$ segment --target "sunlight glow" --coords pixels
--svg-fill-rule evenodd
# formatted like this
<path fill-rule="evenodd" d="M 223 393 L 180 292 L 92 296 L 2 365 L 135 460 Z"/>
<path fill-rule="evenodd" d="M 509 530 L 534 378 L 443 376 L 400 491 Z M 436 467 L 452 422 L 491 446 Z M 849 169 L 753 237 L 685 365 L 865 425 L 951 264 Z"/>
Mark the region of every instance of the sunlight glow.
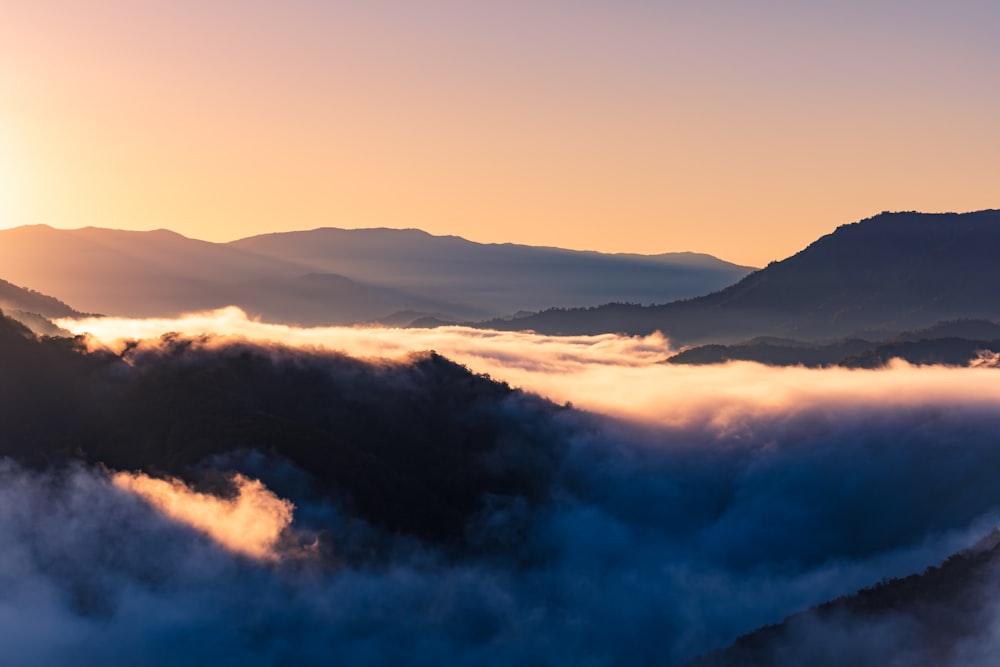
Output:
<path fill-rule="evenodd" d="M 154 478 L 142 473 L 118 472 L 111 478 L 115 486 L 140 496 L 158 510 L 175 521 L 185 524 L 206 535 L 228 550 L 260 560 L 278 560 L 277 544 L 284 530 L 290 526 L 294 507 L 292 503 L 278 497 L 260 482 L 237 474 L 232 478 L 238 494 L 230 500 L 194 491 L 180 480 Z"/>
<path fill-rule="evenodd" d="M 163 333 L 176 332 L 186 336 L 220 335 L 197 343 L 211 347 L 246 340 L 265 345 L 273 342 L 313 353 L 319 350 L 340 351 L 362 359 L 407 361 L 413 351 L 433 350 L 480 373 L 546 397 L 558 403 L 570 402 L 579 408 L 651 424 L 678 426 L 701 424 L 719 432 L 737 432 L 743 424 L 761 419 L 782 419 L 795 410 L 812 409 L 823 413 L 828 407 L 851 405 L 862 411 L 893 406 L 906 409 L 932 403 L 969 411 L 1000 404 L 1000 386 L 992 368 L 916 367 L 897 360 L 882 370 L 775 368 L 745 361 L 711 366 L 691 366 L 660 363 L 674 352 L 669 341 L 659 334 L 629 337 L 611 334 L 565 337 L 453 327 L 414 329 L 347 327 L 298 328 L 252 321 L 237 307 L 189 315 L 172 320 L 103 318 L 58 320 L 58 325 L 77 333 L 90 332 L 92 346 L 120 350 L 128 339 L 145 339 L 141 345 L 156 348 Z"/>
<path fill-rule="evenodd" d="M 17 208 L 15 204 L 15 193 L 14 174 L 12 166 L 11 149 L 6 136 L 0 131 L 0 228 L 4 228 L 14 226 L 20 223 Z"/>

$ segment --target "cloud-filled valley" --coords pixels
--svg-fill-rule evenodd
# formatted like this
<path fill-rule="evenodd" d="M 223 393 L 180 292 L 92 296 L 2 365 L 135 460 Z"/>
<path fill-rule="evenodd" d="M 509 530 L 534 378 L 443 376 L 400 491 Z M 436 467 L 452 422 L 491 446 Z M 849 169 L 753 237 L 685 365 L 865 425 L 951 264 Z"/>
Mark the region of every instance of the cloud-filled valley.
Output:
<path fill-rule="evenodd" d="M 1000 87 L 994 85 L 1000 3 L 886 3 L 458 2 L 37 2 L 6 3 L 0 17 L 0 309 L 0 667 L 510 667 L 998 667 L 1000 658 L 1000 211 Z"/>
<path fill-rule="evenodd" d="M 91 334 L 90 345 L 96 349 L 119 349 L 130 339 L 157 339 L 167 331 L 195 337 L 209 331 L 221 335 L 206 345 L 223 345 L 228 340 L 284 345 L 307 350 L 331 350 L 362 359 L 406 359 L 412 351 L 432 350 L 471 369 L 561 403 L 570 402 L 585 409 L 652 424 L 713 423 L 717 429 L 746 416 L 777 418 L 803 408 L 822 408 L 841 403 L 860 411 L 921 405 L 930 402 L 941 405 L 993 405 L 1000 400 L 1000 388 L 987 368 L 912 367 L 904 363 L 892 363 L 891 372 L 839 369 L 769 368 L 751 362 L 697 367 L 662 364 L 677 349 L 658 332 L 648 336 L 595 335 L 591 336 L 552 336 L 521 332 L 493 331 L 454 326 L 431 329 L 402 329 L 382 327 L 324 327 L 300 328 L 252 320 L 235 307 L 169 319 L 94 318 L 56 321 L 71 331 Z"/>
<path fill-rule="evenodd" d="M 3 431 L 9 457 L 2 470 L 0 578 L 10 584 L 0 603 L 9 664 L 190 664 L 324 664 L 334 657 L 349 664 L 678 664 L 807 607 L 886 579 L 921 571 L 990 534 L 1000 516 L 1000 490 L 993 481 L 1000 462 L 1000 394 L 991 369 L 918 368 L 901 365 L 878 371 L 779 369 L 747 364 L 694 368 L 658 364 L 671 345 L 661 337 L 548 337 L 467 330 L 291 329 L 253 323 L 233 311 L 168 322 L 98 320 L 78 324 L 95 332 L 87 351 L 56 341 L 34 341 L 7 330 L 0 348 L 7 355 Z M 220 531 L 242 510 L 268 518 L 263 552 L 237 548 L 137 490 L 136 480 L 212 507 Z M 486 372 L 523 392 L 473 374 Z M 898 632 L 885 641 L 914 641 Z"/>

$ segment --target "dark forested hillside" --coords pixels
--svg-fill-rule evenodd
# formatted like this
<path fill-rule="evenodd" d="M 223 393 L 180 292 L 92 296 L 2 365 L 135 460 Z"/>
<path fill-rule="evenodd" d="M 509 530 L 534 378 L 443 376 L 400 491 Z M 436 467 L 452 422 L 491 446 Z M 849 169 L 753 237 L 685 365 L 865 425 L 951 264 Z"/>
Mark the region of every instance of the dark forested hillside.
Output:
<path fill-rule="evenodd" d="M 4 280 L 0 279 L 0 308 L 7 310 L 19 310 L 34 313 L 47 318 L 56 318 L 80 316 L 82 314 L 58 299 L 24 287 L 19 287 Z"/>
<path fill-rule="evenodd" d="M 544 491 L 557 438 L 549 415 L 558 408 L 539 399 L 532 399 L 432 353 L 418 354 L 407 363 L 373 364 L 334 354 L 311 354 L 248 345 L 212 346 L 209 342 L 167 337 L 156 345 L 131 348 L 122 359 L 108 352 L 85 353 L 79 340 L 67 338 L 36 339 L 23 325 L 2 317 L 0 331 L 0 455 L 38 466 L 77 458 L 115 468 L 153 470 L 191 478 L 208 458 L 240 450 L 270 453 L 301 468 L 324 493 L 336 494 L 372 524 L 413 535 L 441 539 L 455 538 L 486 495 L 538 498 Z M 510 411 L 521 411 L 518 419 L 510 419 Z"/>
<path fill-rule="evenodd" d="M 847 664 L 865 666 L 904 664 L 916 667 L 933 667 L 939 665 L 991 665 L 996 657 L 990 628 L 997 576 L 1000 569 L 1000 535 L 994 533 L 972 549 L 955 554 L 938 566 L 933 566 L 921 573 L 886 581 L 795 615 L 778 624 L 766 627 L 738 639 L 732 646 L 687 663 L 685 667 L 789 667 L 808 664 L 823 667 Z"/>

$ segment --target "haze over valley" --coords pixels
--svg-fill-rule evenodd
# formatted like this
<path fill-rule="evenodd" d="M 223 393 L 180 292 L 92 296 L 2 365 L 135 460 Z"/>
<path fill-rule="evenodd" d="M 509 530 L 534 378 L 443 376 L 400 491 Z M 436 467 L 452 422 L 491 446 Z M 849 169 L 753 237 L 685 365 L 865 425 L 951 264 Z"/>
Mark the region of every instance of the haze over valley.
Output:
<path fill-rule="evenodd" d="M 453 321 L 471 321 L 560 305 L 597 305 L 611 301 L 655 303 L 699 295 L 726 286 L 751 270 L 704 255 L 679 253 L 652 256 L 614 255 L 512 245 L 483 245 L 452 237 L 433 237 L 417 230 L 349 230 L 323 229 L 250 238 L 227 244 L 198 241 L 168 231 L 134 232 L 96 228 L 65 230 L 36 226 L 0 230 L 0 263 L 8 280 L 66 299 L 87 312 L 136 317 L 170 315 L 234 305 L 267 320 L 305 325 L 350 324 L 384 319 L 405 325 L 424 316 Z"/>

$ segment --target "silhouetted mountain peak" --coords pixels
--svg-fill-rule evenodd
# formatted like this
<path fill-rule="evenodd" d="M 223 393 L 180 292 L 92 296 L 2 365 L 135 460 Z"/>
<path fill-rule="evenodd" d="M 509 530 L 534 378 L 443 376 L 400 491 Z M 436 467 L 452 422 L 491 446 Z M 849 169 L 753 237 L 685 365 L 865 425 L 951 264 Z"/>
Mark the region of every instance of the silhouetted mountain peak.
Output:
<path fill-rule="evenodd" d="M 906 316 L 922 310 L 942 310 L 940 321 L 948 312 L 950 306 L 959 306 L 971 299 L 981 304 L 982 279 L 997 272 L 996 258 L 1000 252 L 1000 210 L 962 214 L 885 213 L 837 228 L 833 233 L 822 237 L 800 252 L 748 277 L 721 295 L 741 293 L 743 304 L 766 304 L 777 310 L 799 312 L 810 309 L 827 313 L 832 321 L 858 319 L 858 326 L 869 325 L 871 310 L 882 309 L 886 313 L 903 308 L 910 312 L 899 313 L 902 327 L 925 322 L 919 315 L 912 320 Z M 954 309 L 954 316 L 964 315 L 960 307 Z"/>
<path fill-rule="evenodd" d="M 799 253 L 754 272 L 733 285 L 709 295 L 649 308 L 616 304 L 588 310 L 550 311 L 505 323 L 492 320 L 488 326 L 535 330 L 547 333 L 600 333 L 621 331 L 641 335 L 658 329 L 681 342 L 733 342 L 757 336 L 784 336 L 807 339 L 830 339 L 862 331 L 890 333 L 929 326 L 940 321 L 967 318 L 998 319 L 1000 304 L 995 297 L 995 286 L 1000 280 L 1000 210 L 987 210 L 971 213 L 885 213 L 840 227 L 812 243 Z"/>
<path fill-rule="evenodd" d="M 863 268 L 883 266 L 886 260 L 894 259 L 915 262 L 923 258 L 951 258 L 958 253 L 965 259 L 986 257 L 1000 246 L 1000 210 L 984 210 L 968 213 L 884 212 L 857 222 L 841 225 L 833 232 L 820 238 L 795 255 L 773 266 L 794 265 L 805 262 L 823 266 L 836 265 L 845 268 Z M 977 242 L 973 247 L 969 245 L 970 238 L 975 238 Z"/>

